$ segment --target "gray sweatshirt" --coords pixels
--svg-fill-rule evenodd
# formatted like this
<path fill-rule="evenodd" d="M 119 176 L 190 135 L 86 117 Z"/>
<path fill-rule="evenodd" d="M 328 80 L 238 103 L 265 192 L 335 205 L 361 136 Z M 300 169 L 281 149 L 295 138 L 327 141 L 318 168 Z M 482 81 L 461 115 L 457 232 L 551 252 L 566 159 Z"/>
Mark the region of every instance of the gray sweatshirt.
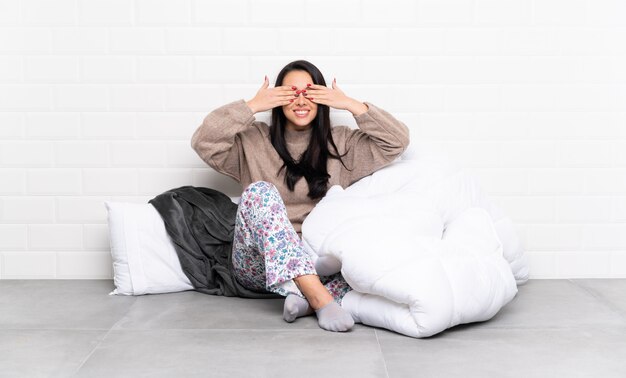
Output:
<path fill-rule="evenodd" d="M 265 122 L 256 121 L 253 111 L 242 98 L 215 109 L 206 116 L 191 138 L 191 146 L 211 168 L 236 180 L 245 188 L 254 181 L 268 181 L 276 186 L 286 207 L 289 219 L 297 233 L 301 237 L 301 227 L 306 217 L 320 199 L 313 200 L 308 197 L 308 182 L 302 177 L 296 184 L 293 192 L 289 190 L 284 180 L 286 166 L 281 172 L 280 176 L 275 175 L 284 163 L 270 142 L 269 127 Z M 339 185 L 344 188 L 387 165 L 404 152 L 409 144 L 409 128 L 384 110 L 368 102 L 363 103 L 369 107 L 367 111 L 354 117 L 359 129 L 353 129 L 346 125 L 332 126 L 332 136 L 340 154 L 349 153 L 342 158 L 349 171 L 336 159 L 329 158 L 327 168 L 330 177 L 328 187 Z M 290 154 L 297 161 L 307 148 L 312 129 L 297 131 L 285 128 L 285 140 Z M 329 144 L 329 150 L 334 153 L 334 149 Z"/>

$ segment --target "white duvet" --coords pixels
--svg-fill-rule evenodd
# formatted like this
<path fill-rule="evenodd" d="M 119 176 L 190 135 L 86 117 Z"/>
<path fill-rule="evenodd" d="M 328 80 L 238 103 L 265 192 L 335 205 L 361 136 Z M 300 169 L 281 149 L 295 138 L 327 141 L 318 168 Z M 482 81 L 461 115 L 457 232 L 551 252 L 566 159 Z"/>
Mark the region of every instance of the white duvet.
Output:
<path fill-rule="evenodd" d="M 350 311 L 357 322 L 384 328 L 413 337 L 428 337 L 458 324 L 489 320 L 517 294 L 517 286 L 529 280 L 527 262 L 512 222 L 490 201 L 474 178 L 464 170 L 435 157 L 424 156 L 412 158 L 406 153 L 397 160 L 345 189 L 335 184 L 307 217 L 302 226 L 302 239 L 308 253 L 316 260 L 320 256 L 330 256 L 340 261 L 342 274 L 353 290 L 344 297 L 342 305 Z"/>

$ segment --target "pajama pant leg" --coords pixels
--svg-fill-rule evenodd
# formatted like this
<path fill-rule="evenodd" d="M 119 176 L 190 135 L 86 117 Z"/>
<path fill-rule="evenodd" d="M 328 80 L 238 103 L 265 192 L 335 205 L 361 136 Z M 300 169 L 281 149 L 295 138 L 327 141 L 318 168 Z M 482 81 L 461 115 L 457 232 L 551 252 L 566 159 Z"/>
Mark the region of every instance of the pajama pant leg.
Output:
<path fill-rule="evenodd" d="M 232 258 L 235 277 L 242 285 L 252 290 L 274 292 L 284 296 L 295 294 L 304 297 L 292 278 L 308 274 L 317 274 L 311 259 L 304 250 L 302 242 L 288 218 L 287 212 L 280 194 L 273 184 L 265 181 L 258 181 L 249 185 L 243 192 L 238 205 L 234 234 Z M 340 273 L 326 277 L 320 277 L 321 281 L 340 305 L 342 297 L 351 289 Z"/>

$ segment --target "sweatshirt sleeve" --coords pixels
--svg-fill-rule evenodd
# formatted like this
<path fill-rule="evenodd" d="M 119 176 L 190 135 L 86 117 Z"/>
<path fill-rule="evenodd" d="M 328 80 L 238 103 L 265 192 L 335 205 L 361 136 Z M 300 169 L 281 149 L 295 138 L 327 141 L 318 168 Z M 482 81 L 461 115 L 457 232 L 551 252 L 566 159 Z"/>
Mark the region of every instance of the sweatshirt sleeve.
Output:
<path fill-rule="evenodd" d="M 342 158 L 350 169 L 341 180 L 344 187 L 349 186 L 360 179 L 373 173 L 379 169 L 389 164 L 406 150 L 410 141 L 410 133 L 409 128 L 386 111 L 368 102 L 364 102 L 368 107 L 367 111 L 354 117 L 359 128 L 354 130 L 347 127 L 345 143 L 347 155 Z"/>
<path fill-rule="evenodd" d="M 192 136 L 191 145 L 203 161 L 218 172 L 230 176 L 240 183 L 241 175 L 241 142 L 237 134 L 249 128 L 255 121 L 254 113 L 246 103 L 244 99 L 239 99 L 215 109 L 208 114 Z"/>

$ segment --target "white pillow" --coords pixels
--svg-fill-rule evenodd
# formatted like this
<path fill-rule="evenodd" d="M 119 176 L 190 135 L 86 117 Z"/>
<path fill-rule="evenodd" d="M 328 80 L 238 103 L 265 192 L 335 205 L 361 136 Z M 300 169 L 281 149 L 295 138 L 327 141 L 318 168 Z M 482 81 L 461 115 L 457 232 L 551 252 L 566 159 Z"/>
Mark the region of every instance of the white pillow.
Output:
<path fill-rule="evenodd" d="M 108 201 L 103 202 L 108 212 L 108 221 L 111 251 L 113 263 L 115 289 L 108 295 L 138 295 L 177 292 L 195 289 L 182 270 L 178 256 L 173 243 L 166 230 L 164 221 L 154 206 L 148 202 L 144 204 Z M 234 203 L 238 203 L 239 197 L 230 197 Z"/>
<path fill-rule="evenodd" d="M 182 271 L 174 246 L 165 229 L 165 224 L 154 206 L 148 203 L 144 204 L 104 201 L 108 212 L 108 219 L 111 249 L 113 264 L 115 290 L 108 295 L 140 295 L 154 293 L 162 293 L 192 290 L 193 286 Z"/>

